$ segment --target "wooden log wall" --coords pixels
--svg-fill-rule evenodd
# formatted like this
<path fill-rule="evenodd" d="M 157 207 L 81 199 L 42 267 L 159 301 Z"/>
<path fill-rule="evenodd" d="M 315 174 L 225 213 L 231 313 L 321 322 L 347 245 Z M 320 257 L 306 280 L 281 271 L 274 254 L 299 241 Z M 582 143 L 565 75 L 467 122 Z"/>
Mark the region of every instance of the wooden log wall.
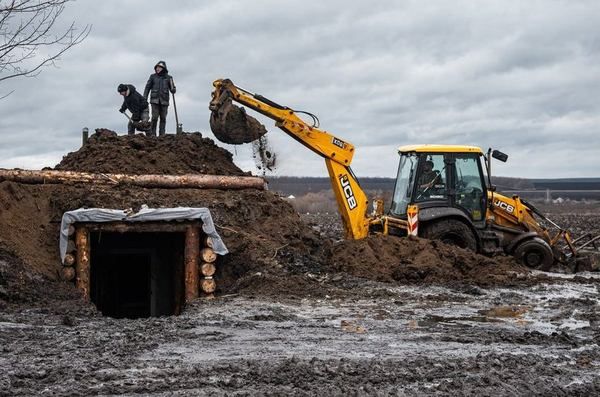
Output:
<path fill-rule="evenodd" d="M 213 277 L 216 271 L 216 263 L 218 258 L 212 247 L 212 240 L 201 232 L 201 227 L 198 223 L 181 227 L 185 225 L 178 225 L 177 230 L 168 230 L 175 232 L 181 232 L 185 229 L 185 240 L 183 252 L 184 260 L 184 300 L 188 303 L 198 298 L 201 292 L 208 297 L 212 297 L 216 289 L 216 283 Z M 90 300 L 91 241 L 90 240 L 90 230 L 102 230 L 102 224 L 73 225 L 69 232 L 68 252 L 65 258 L 61 272 L 62 278 L 66 281 L 74 281 L 77 288 L 80 289 L 86 302 Z M 129 225 L 125 223 L 121 226 L 112 223 L 107 225 L 109 230 L 121 230 L 125 232 L 131 231 Z M 150 231 L 165 229 L 168 225 L 160 227 L 153 223 Z M 134 229 L 138 232 L 143 231 L 143 224 L 136 224 Z"/>

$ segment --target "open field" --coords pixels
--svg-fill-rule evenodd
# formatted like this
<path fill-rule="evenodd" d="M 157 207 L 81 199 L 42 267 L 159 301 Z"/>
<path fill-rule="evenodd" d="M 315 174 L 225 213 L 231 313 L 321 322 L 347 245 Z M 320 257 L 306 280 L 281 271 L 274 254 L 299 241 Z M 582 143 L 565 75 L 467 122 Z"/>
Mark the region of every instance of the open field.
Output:
<path fill-rule="evenodd" d="M 488 258 L 438 241 L 376 236 L 357 241 L 344 241 L 338 213 L 299 215 L 290 204 L 268 190 L 242 190 L 137 188 L 96 184 L 63 185 L 59 184 L 29 185 L 4 180 L 0 186 L 0 396 L 53 395 L 269 395 L 596 395 L 600 388 L 600 279 L 597 273 L 564 274 L 531 272 L 509 257 Z M 146 203 L 150 207 L 207 206 L 230 253 L 217 261 L 217 296 L 193 301 L 180 315 L 131 319 L 103 316 L 94 305 L 84 302 L 72 282 L 59 281 L 58 221 L 65 211 L 80 207 L 139 208 Z M 231 161 L 231 155 L 197 133 L 148 140 L 142 137 L 121 137 L 102 129 L 80 151 L 66 155 L 58 170 L 138 173 L 215 173 L 244 176 Z M 583 232 L 600 233 L 600 216 L 596 207 L 565 206 L 544 208 L 556 221 L 572 229 L 576 237 Z M 173 153 L 190 153 L 175 171 L 171 166 Z M 112 240 L 98 232 L 94 245 Z M 121 291 L 112 284 L 106 284 L 107 294 Z"/>
<path fill-rule="evenodd" d="M 483 287 L 461 283 L 450 285 L 403 285 L 375 282 L 342 274 L 305 272 L 300 279 L 310 283 L 307 289 L 272 294 L 250 289 L 193 304 L 180 316 L 131 320 L 102 317 L 90 307 L 69 300 L 13 307 L 0 314 L 1 370 L 1 395 L 58 395 L 123 394 L 187 395 L 192 394 L 239 395 L 289 394 L 302 395 L 394 394 L 398 395 L 593 395 L 599 393 L 600 385 L 597 375 L 600 365 L 600 281 L 595 274 L 561 275 L 547 274 L 538 282 L 512 286 Z M 569 216 L 577 224 L 597 225 L 597 216 Z M 322 233 L 335 234 L 334 217 L 320 225 Z M 259 284 L 266 275 L 254 273 L 248 278 Z"/>

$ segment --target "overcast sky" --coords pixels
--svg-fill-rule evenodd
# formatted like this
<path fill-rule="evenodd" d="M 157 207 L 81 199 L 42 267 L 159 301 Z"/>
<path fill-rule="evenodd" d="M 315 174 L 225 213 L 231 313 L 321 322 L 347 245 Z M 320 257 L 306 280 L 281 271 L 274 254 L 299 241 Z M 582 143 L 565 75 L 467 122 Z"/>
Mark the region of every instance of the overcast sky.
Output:
<path fill-rule="evenodd" d="M 309 111 L 319 116 L 322 128 L 357 146 L 352 168 L 358 176 L 395 176 L 399 145 L 423 143 L 465 144 L 496 148 L 509 154 L 509 163 L 494 166 L 496 175 L 519 177 L 600 177 L 600 1 L 362 1 L 220 1 L 80 0 L 69 5 L 60 22 L 94 25 L 87 40 L 63 56 L 57 67 L 46 68 L 38 77 L 0 82 L 0 94 L 15 90 L 8 98 L 0 100 L 0 167 L 37 168 L 54 165 L 68 152 L 79 149 L 82 127 L 103 127 L 126 133 L 126 120 L 118 111 L 122 101 L 116 90 L 118 83 L 131 83 L 141 91 L 157 60 L 165 60 L 176 82 L 179 116 L 185 131 L 198 131 L 214 139 L 208 126 L 210 93 L 214 79 L 228 77 L 240 86 L 293 108 Z M 268 137 L 280 161 L 276 175 L 327 176 L 323 161 L 273 126 L 273 121 L 260 117 L 270 131 Z M 248 145 L 236 147 L 218 144 L 236 152 L 234 160 L 241 167 L 252 171 L 253 163 Z M 167 131 L 175 131 L 174 111 L 170 106 Z"/>

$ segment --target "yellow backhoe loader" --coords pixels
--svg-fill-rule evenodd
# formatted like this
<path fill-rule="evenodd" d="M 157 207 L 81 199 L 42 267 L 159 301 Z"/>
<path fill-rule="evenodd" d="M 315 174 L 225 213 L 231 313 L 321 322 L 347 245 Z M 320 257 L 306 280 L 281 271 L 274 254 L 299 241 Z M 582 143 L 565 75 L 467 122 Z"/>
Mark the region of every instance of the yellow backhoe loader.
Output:
<path fill-rule="evenodd" d="M 484 152 L 479 147 L 456 145 L 412 145 L 398 147 L 400 159 L 391 206 L 388 213 L 384 214 L 383 200 L 374 200 L 372 213 L 368 213 L 369 200 L 350 168 L 355 149 L 352 144 L 320 129 L 318 119 L 310 113 L 297 111 L 239 87 L 228 79 L 215 80 L 210 104 L 212 129 L 218 139 L 227 143 L 241 143 L 256 139 L 267 131 L 256 127 L 260 123 L 246 115 L 245 111 L 232 104 L 232 100 L 275 120 L 275 125 L 303 145 L 324 158 L 345 230 L 346 239 L 363 239 L 373 232 L 403 236 L 410 234 L 443 241 L 489 255 L 504 253 L 512 255 L 530 268 L 545 269 L 557 261 L 575 266 L 582 261 L 578 252 L 579 246 L 595 246 L 600 236 L 585 241 L 573 241 L 568 231 L 555 224 L 534 207 L 517 196 L 507 197 L 496 192 L 490 180 L 492 158 L 505 162 L 508 156 L 496 150 Z M 306 122 L 297 114 L 306 114 L 312 118 L 312 125 Z M 241 124 L 232 125 L 231 120 L 243 120 Z M 549 226 L 557 230 L 551 235 Z"/>

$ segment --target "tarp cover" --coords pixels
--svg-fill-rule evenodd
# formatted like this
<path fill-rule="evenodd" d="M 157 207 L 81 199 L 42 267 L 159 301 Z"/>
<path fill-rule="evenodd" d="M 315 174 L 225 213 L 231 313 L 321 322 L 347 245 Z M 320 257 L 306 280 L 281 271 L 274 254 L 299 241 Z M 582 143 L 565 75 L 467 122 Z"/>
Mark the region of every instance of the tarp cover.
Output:
<path fill-rule="evenodd" d="M 213 244 L 213 250 L 220 255 L 224 255 L 229 252 L 216 230 L 209 209 L 207 208 L 194 208 L 186 207 L 164 208 L 149 208 L 144 205 L 137 214 L 131 211 L 111 209 L 93 208 L 86 209 L 82 208 L 64 213 L 62 219 L 60 233 L 60 250 L 61 260 L 64 261 L 67 249 L 69 226 L 74 223 L 91 222 L 97 223 L 106 222 L 138 222 L 161 221 L 186 220 L 201 220 L 204 233 L 211 237 Z"/>

